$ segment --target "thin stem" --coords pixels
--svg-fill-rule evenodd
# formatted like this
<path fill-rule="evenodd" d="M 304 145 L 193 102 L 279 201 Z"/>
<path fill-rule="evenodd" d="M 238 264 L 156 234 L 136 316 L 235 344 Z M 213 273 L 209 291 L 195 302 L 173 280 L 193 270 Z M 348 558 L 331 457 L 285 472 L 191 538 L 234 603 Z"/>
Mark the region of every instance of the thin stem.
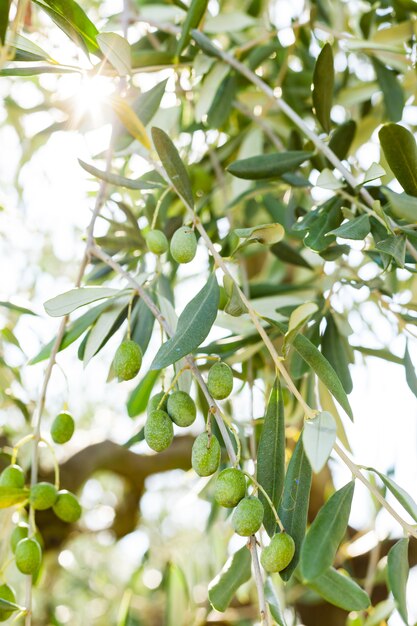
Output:
<path fill-rule="evenodd" d="M 171 190 L 170 187 L 169 187 L 164 190 L 159 199 L 153 215 L 151 226 L 150 225 L 151 230 L 155 229 L 155 227 L 161 206 L 164 199 Z"/>
<path fill-rule="evenodd" d="M 286 531 L 279 517 L 275 507 L 272 501 L 269 496 L 265 490 L 260 484 L 252 475 L 245 471 L 242 472 L 248 477 L 258 490 L 262 493 L 269 505 L 272 511 L 278 525 L 282 533 Z"/>
<path fill-rule="evenodd" d="M 168 389 L 165 391 L 163 396 L 158 404 L 157 409 L 161 409 L 161 407 L 169 394 L 174 388 L 181 375 L 187 370 L 189 369 L 189 365 L 186 365 L 179 370 L 174 377 Z"/>
<path fill-rule="evenodd" d="M 357 466 L 337 443 L 335 443 L 333 448 L 337 454 L 351 471 L 354 476 L 362 482 L 378 501 L 404 529 L 409 534 L 416 538 L 417 538 L 417 530 L 412 526 L 403 520 L 400 516 L 383 497 L 378 490 L 364 475 Z"/>
<path fill-rule="evenodd" d="M 254 577 L 258 595 L 260 613 L 262 626 L 270 626 L 270 619 L 265 598 L 264 585 L 258 557 L 256 537 L 252 535 L 249 540 L 249 548 L 251 553 L 252 559 Z"/>

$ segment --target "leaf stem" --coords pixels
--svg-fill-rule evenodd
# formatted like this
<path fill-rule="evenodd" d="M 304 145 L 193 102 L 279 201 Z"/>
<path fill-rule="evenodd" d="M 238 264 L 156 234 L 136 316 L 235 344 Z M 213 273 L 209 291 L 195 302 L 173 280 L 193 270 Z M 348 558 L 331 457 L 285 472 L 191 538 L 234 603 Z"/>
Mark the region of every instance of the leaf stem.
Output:
<path fill-rule="evenodd" d="M 245 471 L 242 472 L 248 477 L 258 490 L 262 493 L 269 505 L 272 511 L 281 532 L 285 532 L 285 529 L 279 517 L 275 507 L 271 499 L 264 488 L 260 484 L 252 475 Z"/>

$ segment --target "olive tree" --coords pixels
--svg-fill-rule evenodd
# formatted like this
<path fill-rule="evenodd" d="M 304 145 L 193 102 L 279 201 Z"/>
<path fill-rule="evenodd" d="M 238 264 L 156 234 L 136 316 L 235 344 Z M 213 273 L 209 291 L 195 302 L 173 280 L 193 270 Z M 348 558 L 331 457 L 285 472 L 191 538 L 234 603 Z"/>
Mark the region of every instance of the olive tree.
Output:
<path fill-rule="evenodd" d="M 93 181 L 95 192 L 77 270 L 71 269 L 74 288 L 61 294 L 57 288 L 43 307 L 57 330 L 24 369 L 45 367 L 39 397 L 27 399 L 19 371 L 8 358 L 10 344 L 21 349 L 13 327 L 34 312 L 11 301 L 3 302 L 2 407 L 23 413 L 27 427 L 20 434 L 4 429 L 4 469 L 0 477 L 0 505 L 5 511 L 0 619 L 21 618 L 25 624 L 60 623 L 51 600 L 48 609 L 31 601 L 46 587 L 52 559 L 42 561 L 42 553 L 64 544 L 82 514 L 76 493 L 93 473 L 106 470 L 123 477 L 129 485 L 113 529 L 119 539 L 138 527 L 138 506 L 148 476 L 174 469 L 190 470 L 189 486 L 211 505 L 206 528 L 194 545 L 220 541 L 223 568 L 193 577 L 170 560 L 158 588 L 160 607 L 145 623 L 188 624 L 216 623 L 235 624 L 380 624 L 395 612 L 408 625 L 406 594 L 409 565 L 417 564 L 417 503 L 388 473 L 358 464 L 348 435 L 355 416 L 349 398 L 356 382 L 351 372 L 355 359 L 385 359 L 401 366 L 411 394 L 417 395 L 417 381 L 412 359 L 416 323 L 417 199 L 417 149 L 412 130 L 416 89 L 415 0 L 369 3 L 317 1 L 295 7 L 282 2 L 235 2 L 126 0 L 116 15 L 104 3 L 69 0 L 4 1 L 0 7 L 1 79 L 9 87 L 30 82 L 41 94 L 42 104 L 23 108 L 8 96 L 6 124 L 14 127 L 23 143 L 22 166 L 57 132 L 83 132 L 105 125 L 111 127 L 107 149 L 79 162 L 79 179 Z M 63 461 L 59 451 L 71 439 L 78 420 L 65 404 L 55 417 L 47 407 L 51 376 L 63 350 L 75 352 L 84 364 L 107 358 L 108 345 L 118 346 L 99 386 L 122 385 L 126 411 L 136 424 L 136 433 L 122 446 L 110 441 L 94 442 Z M 396 536 L 379 540 L 362 552 L 351 548 L 360 534 L 350 519 L 356 484 L 365 486 L 372 506 L 370 527 L 383 515 L 393 518 Z M 87 107 L 81 113 L 60 93 L 59 80 L 70 73 L 93 91 L 104 81 L 100 122 Z M 141 585 L 131 580 L 114 624 L 142 624 Z M 402 354 L 392 351 L 375 320 L 385 319 L 400 340 Z M 51 124 L 26 138 L 24 121 L 42 111 Z M 16 564 L 26 590 L 16 594 L 8 581 L 7 564 Z M 53 472 L 40 466 L 40 444 L 48 446 L 55 460 Z M 351 325 L 368 327 L 369 341 L 359 344 Z M 61 63 L 60 42 L 65 40 L 70 57 Z M 48 255 L 42 269 L 54 274 L 53 261 Z M 196 582 L 204 584 L 205 594 L 195 594 Z M 142 591 L 149 610 L 154 597 Z M 19 462 L 27 448 L 32 457 Z"/>

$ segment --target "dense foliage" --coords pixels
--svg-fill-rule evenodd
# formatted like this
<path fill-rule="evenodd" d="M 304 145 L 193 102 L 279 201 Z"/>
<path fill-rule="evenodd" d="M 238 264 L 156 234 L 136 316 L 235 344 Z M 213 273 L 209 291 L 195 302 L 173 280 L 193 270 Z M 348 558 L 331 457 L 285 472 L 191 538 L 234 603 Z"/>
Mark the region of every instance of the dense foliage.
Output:
<path fill-rule="evenodd" d="M 83 235 L 84 253 L 69 270 L 75 287 L 62 293 L 54 287 L 44 306 L 49 319 L 61 318 L 57 333 L 32 356 L 26 368 L 46 368 L 38 398 L 29 398 L 9 347 L 26 354 L 17 330 L 35 311 L 12 300 L 2 302 L 1 409 L 25 417 L 20 432 L 8 418 L 4 431 L 0 500 L 3 516 L 0 621 L 16 617 L 29 624 L 204 624 L 322 624 L 362 626 L 385 623 L 392 614 L 408 624 L 406 589 L 410 563 L 417 563 L 417 505 L 389 474 L 353 462 L 348 423 L 355 418 L 348 395 L 353 391 L 352 363 L 367 356 L 398 363 L 411 392 L 417 397 L 417 380 L 412 358 L 417 318 L 417 145 L 412 130 L 416 89 L 415 0 L 371 3 L 317 1 L 294 8 L 287 2 L 153 2 L 126 0 L 116 15 L 105 3 L 68 0 L 21 0 L 0 5 L 1 79 L 8 88 L 31 84 L 40 103 L 23 106 L 11 94 L 5 99 L 6 125 L 12 127 L 22 141 L 21 168 L 56 134 L 106 130 L 107 148 L 79 161 L 79 178 L 95 182 L 91 218 Z M 93 539 L 86 531 L 76 493 L 95 474 L 119 502 L 112 530 L 118 540 L 141 528 L 137 515 L 147 476 L 177 469 L 188 471 L 174 506 L 196 492 L 208 504 L 203 531 L 189 533 L 149 526 L 150 547 L 129 580 L 113 575 L 110 564 L 84 563 L 84 573 L 54 576 L 58 547 L 62 566 L 68 559 L 62 544 L 72 540 L 79 564 Z M 51 375 L 64 350 L 75 354 L 89 368 L 99 359 L 108 365 L 108 379 L 96 377 L 95 387 L 122 386 L 135 432 L 120 445 L 107 441 L 91 443 L 66 459 L 62 449 L 76 437 L 80 421 L 66 398 L 57 416 L 48 403 Z M 350 522 L 356 483 L 365 484 L 373 506 L 368 531 L 387 513 L 395 519 L 396 537 L 379 539 L 363 551 L 351 548 L 362 534 Z M 61 86 L 68 74 L 79 78 L 79 90 L 91 96 L 80 109 Z M 393 352 L 381 334 L 381 318 L 396 330 L 403 353 Z M 49 122 L 36 134 L 25 130 L 41 111 Z M 50 252 L 40 262 L 41 269 L 60 280 Z M 65 613 L 61 597 L 65 588 L 78 592 Z M 46 444 L 54 460 L 53 471 L 39 462 Z M 352 327 L 367 327 L 367 342 L 359 342 Z M 166 473 L 160 476 L 168 491 L 178 487 Z M 350 478 L 334 481 L 340 467 L 347 467 Z M 122 485 L 112 483 L 107 471 L 124 478 Z M 102 603 L 94 616 L 93 598 Z M 23 193 L 17 175 L 16 194 Z"/>

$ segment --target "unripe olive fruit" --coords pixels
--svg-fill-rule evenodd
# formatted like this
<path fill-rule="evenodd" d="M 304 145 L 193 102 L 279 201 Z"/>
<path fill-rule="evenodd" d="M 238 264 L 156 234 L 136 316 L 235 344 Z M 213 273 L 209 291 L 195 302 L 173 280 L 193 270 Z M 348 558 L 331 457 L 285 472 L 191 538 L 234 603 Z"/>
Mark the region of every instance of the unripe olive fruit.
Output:
<path fill-rule="evenodd" d="M 218 362 L 211 367 L 209 371 L 207 385 L 209 391 L 212 397 L 217 400 L 223 400 L 229 396 L 233 389 L 233 374 L 231 368 L 226 363 Z"/>
<path fill-rule="evenodd" d="M 55 503 L 57 499 L 57 491 L 56 487 L 52 484 L 47 482 L 41 482 L 32 486 L 30 490 L 30 495 L 29 497 L 30 503 L 35 510 L 45 510 L 52 507 Z"/>
<path fill-rule="evenodd" d="M 233 468 L 228 468 L 219 473 L 215 486 L 214 497 L 217 503 L 224 507 L 230 508 L 234 507 L 244 498 L 246 491 L 246 479 L 244 474 L 239 469 Z"/>
<path fill-rule="evenodd" d="M 11 544 L 12 552 L 15 553 L 16 547 L 19 542 L 23 539 L 27 538 L 29 534 L 29 528 L 28 524 L 22 522 L 17 525 L 13 530 L 11 534 L 10 540 Z"/>
<path fill-rule="evenodd" d="M 288 566 L 294 557 L 295 549 L 295 544 L 293 538 L 284 532 L 281 532 L 273 536 L 269 545 L 264 548 L 261 553 L 260 560 L 263 567 L 268 573 L 280 572 Z"/>
<path fill-rule="evenodd" d="M 58 444 L 63 444 L 68 442 L 71 438 L 74 432 L 75 427 L 75 423 L 73 418 L 71 414 L 65 411 L 63 411 L 56 416 L 53 422 L 50 430 L 53 441 Z"/>
<path fill-rule="evenodd" d="M 5 487 L 16 488 L 20 489 L 24 487 L 25 481 L 25 477 L 24 473 L 22 469 L 19 465 L 14 464 L 10 465 L 3 470 L 0 475 L 0 486 Z"/>
<path fill-rule="evenodd" d="M 167 412 L 168 394 L 166 397 L 164 391 L 161 391 L 151 397 L 149 400 L 147 408 L 147 412 L 148 416 L 152 411 L 159 409 L 163 411 Z M 159 405 L 164 397 L 163 401 L 160 407 Z"/>
<path fill-rule="evenodd" d="M 155 229 L 148 232 L 145 237 L 147 246 L 149 251 L 157 255 L 161 255 L 167 252 L 169 246 L 167 238 L 164 233 L 160 230 Z"/>
<path fill-rule="evenodd" d="M 253 496 L 242 498 L 237 506 L 232 517 L 232 525 L 236 533 L 242 536 L 249 536 L 258 531 L 263 521 L 264 512 L 264 508 L 260 500 Z"/>
<path fill-rule="evenodd" d="M 192 467 L 199 476 L 208 476 L 214 473 L 219 468 L 221 454 L 221 450 L 219 442 L 213 434 L 210 438 L 206 432 L 199 435 L 194 442 L 192 449 Z"/>
<path fill-rule="evenodd" d="M 142 352 L 139 345 L 134 340 L 126 340 L 121 343 L 116 352 L 114 359 L 114 369 L 119 380 L 125 381 L 134 378 L 139 372 L 142 362 Z"/>
<path fill-rule="evenodd" d="M 42 553 L 41 548 L 37 540 L 33 538 L 24 538 L 17 544 L 15 553 L 16 565 L 19 570 L 24 574 L 28 575 L 32 575 L 36 574 L 40 566 L 42 558 Z"/>
<path fill-rule="evenodd" d="M 16 601 L 14 590 L 7 584 L 2 584 L 0 587 L 0 599 L 8 602 L 15 603 Z M 2 608 L 0 611 L 0 622 L 6 621 L 16 609 L 11 608 L 10 610 L 6 608 Z"/>
<path fill-rule="evenodd" d="M 197 242 L 195 234 L 191 228 L 185 226 L 176 230 L 171 240 L 170 247 L 171 254 L 175 261 L 179 263 L 189 263 L 194 259 L 197 247 Z"/>
<path fill-rule="evenodd" d="M 191 425 L 196 420 L 196 407 L 192 398 L 184 391 L 175 391 L 168 397 L 167 412 L 174 423 L 181 427 L 186 427 Z"/>
<path fill-rule="evenodd" d="M 53 510 L 57 517 L 68 523 L 75 523 L 81 517 L 82 509 L 75 495 L 66 490 L 60 490 L 57 494 L 57 498 L 55 503 L 53 506 Z"/>
<path fill-rule="evenodd" d="M 145 439 L 149 447 L 156 452 L 160 452 L 169 447 L 172 442 L 174 435 L 172 422 L 169 416 L 165 411 L 159 410 L 154 410 L 149 413 L 145 426 Z"/>

